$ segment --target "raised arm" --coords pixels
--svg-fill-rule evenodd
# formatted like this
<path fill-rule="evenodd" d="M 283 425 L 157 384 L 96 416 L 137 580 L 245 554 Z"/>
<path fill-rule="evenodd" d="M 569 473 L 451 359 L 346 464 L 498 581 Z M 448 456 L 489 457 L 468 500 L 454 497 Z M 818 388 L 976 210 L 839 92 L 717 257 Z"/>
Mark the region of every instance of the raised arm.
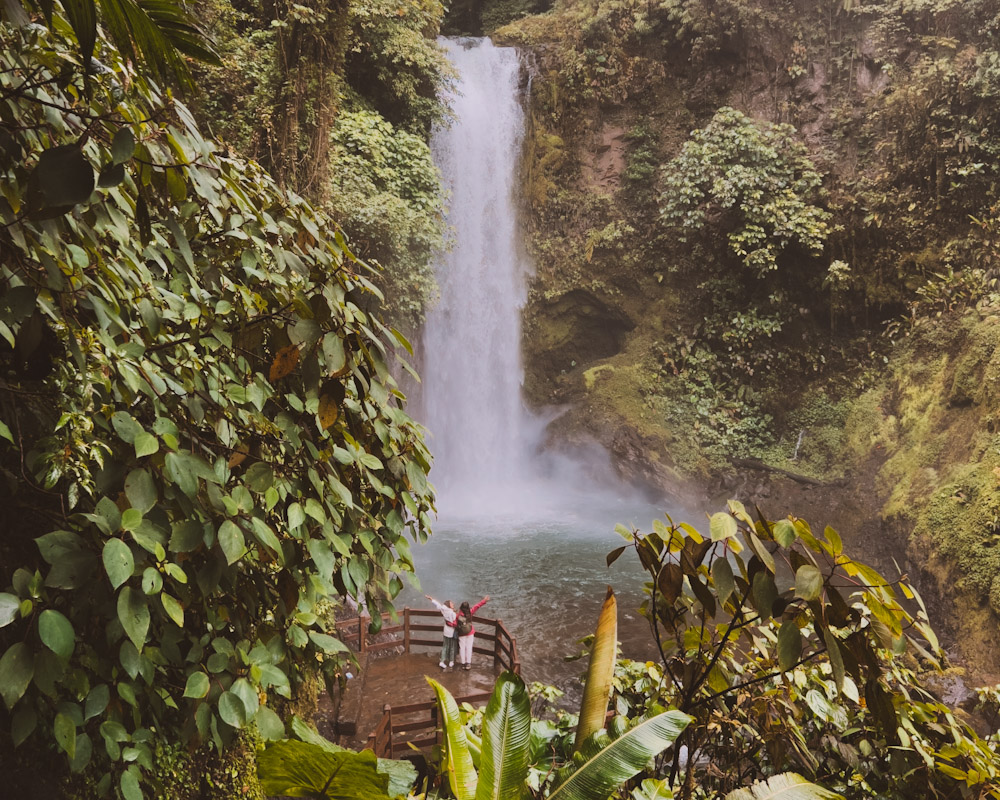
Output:
<path fill-rule="evenodd" d="M 488 595 L 481 598 L 483 599 L 471 608 L 471 613 L 474 614 L 484 605 L 489 601 L 490 597 Z"/>

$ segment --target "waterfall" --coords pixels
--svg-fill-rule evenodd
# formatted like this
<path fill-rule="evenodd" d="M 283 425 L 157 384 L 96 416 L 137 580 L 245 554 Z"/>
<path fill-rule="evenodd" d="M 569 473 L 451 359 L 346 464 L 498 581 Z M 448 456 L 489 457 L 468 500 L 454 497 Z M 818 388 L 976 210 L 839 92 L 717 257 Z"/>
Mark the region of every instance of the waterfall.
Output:
<path fill-rule="evenodd" d="M 448 223 L 453 233 L 452 247 L 438 257 L 435 267 L 441 298 L 428 314 L 423 334 L 422 407 L 435 461 L 431 476 L 437 489 L 441 513 L 487 511 L 521 493 L 531 482 L 534 452 L 541 429 L 524 407 L 521 398 L 520 315 L 525 299 L 528 268 L 520 243 L 515 200 L 517 173 L 524 131 L 524 116 L 519 96 L 520 63 L 515 49 L 495 47 L 488 39 L 442 40 L 459 75 L 446 98 L 455 118 L 434 132 L 431 146 L 448 194 Z"/>
<path fill-rule="evenodd" d="M 584 506 L 609 509 L 632 494 L 613 479 L 604 450 L 582 458 L 543 452 L 544 419 L 526 410 L 521 395 L 520 320 L 530 268 L 522 247 L 517 205 L 518 175 L 525 126 L 520 94 L 521 61 L 513 48 L 497 48 L 487 39 L 442 40 L 459 77 L 446 96 L 454 118 L 433 133 L 432 150 L 449 196 L 447 221 L 453 235 L 452 247 L 439 255 L 434 265 L 441 296 L 428 313 L 422 336 L 422 385 L 418 393 L 418 413 L 429 432 L 434 462 L 431 477 L 437 491 L 439 516 L 492 521 L 506 527 L 514 517 L 524 520 L 585 515 Z"/>

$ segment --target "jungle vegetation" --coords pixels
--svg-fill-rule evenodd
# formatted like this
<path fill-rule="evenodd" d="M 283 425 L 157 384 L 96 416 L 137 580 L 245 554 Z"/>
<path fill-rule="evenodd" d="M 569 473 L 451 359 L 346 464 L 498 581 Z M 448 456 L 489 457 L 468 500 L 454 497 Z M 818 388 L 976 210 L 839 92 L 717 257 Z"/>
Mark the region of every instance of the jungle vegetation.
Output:
<path fill-rule="evenodd" d="M 412 566 L 409 548 L 431 530 L 430 456 L 388 366 L 410 347 L 393 325 L 413 329 L 433 292 L 427 259 L 443 238 L 441 186 L 427 147 L 432 126 L 446 116 L 436 94 L 449 72 L 434 42 L 445 8 L 432 0 L 146 2 L 142 0 L 9 0 L 0 19 L 0 500 L 0 747 L 9 791 L 85 797 L 243 797 L 316 785 L 273 769 L 301 758 L 309 780 L 343 770 L 364 797 L 405 795 L 414 784 L 405 768 L 321 742 L 294 717 L 323 680 L 335 681 L 347 656 L 334 615 L 347 596 L 376 609 L 390 606 Z M 986 313 L 995 300 L 998 11 L 990 0 L 894 0 L 811 4 L 808 16 L 791 0 L 564 1 L 550 9 L 535 3 L 456 4 L 451 27 L 471 31 L 525 18 L 504 35 L 532 45 L 556 38 L 537 90 L 528 187 L 542 272 L 618 297 L 593 271 L 615 267 L 645 288 L 677 289 L 688 315 L 661 328 L 641 370 L 645 407 L 693 437 L 686 445 L 710 463 L 773 446 L 778 395 L 802 391 L 800 378 L 848 364 L 850 381 L 871 388 L 864 362 L 884 363 L 883 322 L 898 337 L 960 307 Z M 709 537 L 671 521 L 648 534 L 621 531 L 650 575 L 648 616 L 662 656 L 658 664 L 609 663 L 607 633 L 582 723 L 559 712 L 532 720 L 524 685 L 504 676 L 489 709 L 467 722 L 442 694 L 455 796 L 474 795 L 596 796 L 574 788 L 596 774 L 596 794 L 632 797 L 766 796 L 781 789 L 815 797 L 997 796 L 996 745 L 922 688 L 920 673 L 938 667 L 941 653 L 916 595 L 845 556 L 834 531 L 816 537 L 802 520 L 765 521 L 736 506 L 713 518 Z M 668 126 L 659 117 L 629 126 L 621 195 L 581 191 L 565 132 L 592 111 L 638 97 L 665 100 L 655 81 L 679 64 L 695 97 Z M 957 521 L 959 555 L 978 564 L 977 592 L 999 588 L 978 520 L 1000 506 L 974 473 L 976 523 Z M 828 77 L 821 134 L 805 137 L 790 92 L 821 63 Z M 781 79 L 741 105 L 725 90 L 735 76 L 768 73 Z M 955 398 L 977 397 L 992 349 L 952 379 Z M 826 419 L 845 412 L 822 398 L 786 414 Z M 759 67 L 771 36 L 788 56 L 776 69 Z M 864 94 L 864 80 L 893 79 L 893 92 Z M 616 715 L 606 730 L 600 720 L 611 684 Z M 934 510 L 945 520 L 956 493 L 950 485 Z M 982 713 L 996 715 L 996 692 L 982 692 Z M 833 442 L 813 462 L 822 470 L 838 453 Z M 501 746 L 497 726 L 518 735 Z"/>

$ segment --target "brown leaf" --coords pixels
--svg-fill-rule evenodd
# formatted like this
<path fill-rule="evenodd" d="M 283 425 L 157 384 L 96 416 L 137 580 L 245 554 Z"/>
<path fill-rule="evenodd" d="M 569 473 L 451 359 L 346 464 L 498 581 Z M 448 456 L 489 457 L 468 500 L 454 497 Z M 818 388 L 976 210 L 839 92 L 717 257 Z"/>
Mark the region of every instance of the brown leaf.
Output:
<path fill-rule="evenodd" d="M 324 430 L 330 427 L 338 420 L 340 413 L 340 406 L 335 396 L 331 393 L 324 392 L 320 397 L 319 401 L 318 414 L 321 426 Z"/>
<path fill-rule="evenodd" d="M 673 562 L 664 565 L 658 574 L 657 585 L 659 590 L 668 604 L 673 604 L 681 594 L 684 575 L 679 565 Z"/>
<path fill-rule="evenodd" d="M 273 382 L 290 374 L 298 364 L 300 355 L 298 345 L 290 345 L 279 350 L 270 368 L 269 375 L 269 380 Z"/>

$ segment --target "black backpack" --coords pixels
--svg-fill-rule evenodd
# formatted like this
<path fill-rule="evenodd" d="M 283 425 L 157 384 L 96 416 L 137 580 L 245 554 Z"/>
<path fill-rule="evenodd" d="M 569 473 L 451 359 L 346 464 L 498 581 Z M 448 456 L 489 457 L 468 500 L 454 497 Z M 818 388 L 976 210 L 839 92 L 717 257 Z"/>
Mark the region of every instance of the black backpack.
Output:
<path fill-rule="evenodd" d="M 456 630 L 457 636 L 467 636 L 473 632 L 472 618 L 460 613 L 457 618 Z"/>

